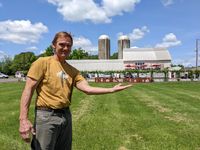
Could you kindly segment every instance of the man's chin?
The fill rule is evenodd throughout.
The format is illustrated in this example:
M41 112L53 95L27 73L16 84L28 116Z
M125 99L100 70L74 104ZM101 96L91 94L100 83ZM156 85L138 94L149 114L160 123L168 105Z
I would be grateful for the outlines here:
M61 57L63 58L67 58L69 56L65 54L62 54Z

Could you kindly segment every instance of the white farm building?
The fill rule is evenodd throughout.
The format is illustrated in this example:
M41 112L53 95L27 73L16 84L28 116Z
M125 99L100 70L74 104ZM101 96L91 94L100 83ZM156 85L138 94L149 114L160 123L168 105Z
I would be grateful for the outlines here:
M171 57L169 51L165 48L124 48L123 51L123 59L108 59L88 60L67 60L67 62L81 71L119 71L129 69L153 69L158 68L162 69L168 67L170 67L171 63Z

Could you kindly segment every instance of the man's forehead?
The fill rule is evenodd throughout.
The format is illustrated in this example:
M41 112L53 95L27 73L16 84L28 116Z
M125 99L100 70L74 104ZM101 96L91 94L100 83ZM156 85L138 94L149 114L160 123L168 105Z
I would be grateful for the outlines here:
M59 37L57 40L57 44L58 42L61 43L71 43L72 42L70 38L68 37Z
M71 40L58 40L57 43L71 43Z

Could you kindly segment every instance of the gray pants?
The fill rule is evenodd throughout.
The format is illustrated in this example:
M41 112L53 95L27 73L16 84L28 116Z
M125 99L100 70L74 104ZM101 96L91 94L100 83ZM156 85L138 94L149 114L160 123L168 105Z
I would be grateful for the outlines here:
M36 110L36 115L35 124L36 134L33 138L31 145L32 150L71 150L72 142L72 124L71 113L69 109L68 109L64 112L66 113L59 113L52 111L40 110Z

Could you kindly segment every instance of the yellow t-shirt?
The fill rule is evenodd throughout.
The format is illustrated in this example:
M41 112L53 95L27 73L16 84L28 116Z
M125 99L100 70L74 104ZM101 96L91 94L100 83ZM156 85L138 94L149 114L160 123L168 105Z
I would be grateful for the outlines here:
M37 100L36 105L39 106L47 107L51 108L56 109L67 107L70 105L71 100L71 96L73 88L78 82L85 80L83 76L81 75L79 71L67 63L62 64L58 61L52 56L48 57L42 57L35 61L31 66L27 75L27 76L36 80L40 81L36 89L37 95Z

